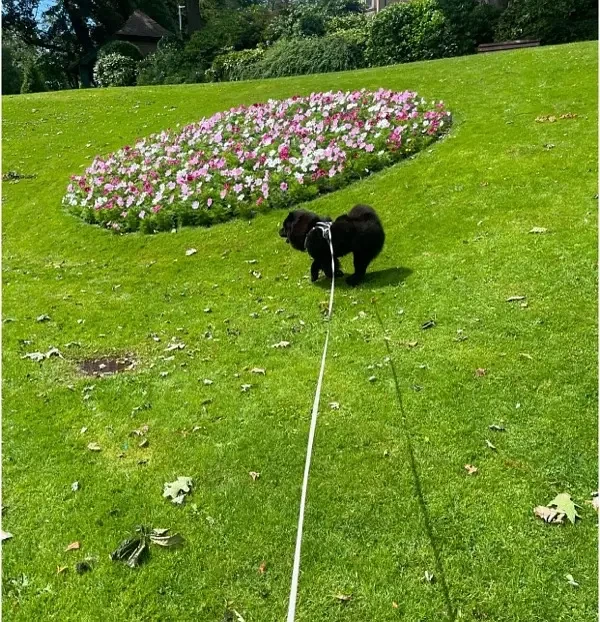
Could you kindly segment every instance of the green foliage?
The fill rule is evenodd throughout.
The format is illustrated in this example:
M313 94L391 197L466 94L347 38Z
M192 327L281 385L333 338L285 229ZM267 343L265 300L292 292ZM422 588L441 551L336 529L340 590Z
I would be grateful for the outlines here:
M446 22L445 27L446 36L457 45L454 54L461 55L473 53L478 44L492 41L496 24L500 15L500 10L492 5L480 3L476 0L437 0L439 10L443 13Z
M195 68L185 57L180 41L172 41L165 38L159 44L156 52L148 56L139 63L137 81L138 85L195 83L204 81L204 70L200 68Z
M431 59L454 55L458 48L456 41L449 31L446 19L435 0L411 0L411 2L394 4L374 16L370 25L366 56L370 65L385 65Z
M46 90L42 74L36 62L32 60L25 65L23 73L23 79L20 90L21 94L42 92Z
M262 60L265 54L264 48L257 48L252 50L233 51L217 56L213 62L210 69L206 71L207 76L210 81L236 81L242 79L244 75L249 69Z
M140 61L143 57L139 49L133 44L127 41L113 40L102 46L98 52L98 58L101 58L109 54L117 54L131 58L136 61Z
M251 6L230 10L213 10L205 13L206 23L202 29L194 33L185 47L184 54L184 62L198 70L204 71L210 67L216 56L232 50L241 50L254 48L264 40L264 33L271 18L270 14L265 7L257 6Z
M10 47L2 44L2 95L8 95L17 94L20 92L23 76L21 71L15 61L14 54Z
M300 0L291 5L271 22L266 35L266 39L272 42L282 38L292 38L312 36L320 36L328 32L345 29L341 26L344 20L351 20L353 16L362 16L364 12L364 4L357 0ZM330 22L335 19L339 20L337 27L330 27ZM346 28L356 27L360 24L348 22Z
M364 67L364 41L360 43L360 34L356 35L352 30L333 34L323 37L287 39L280 40L267 50L262 60L248 67L241 75L245 78L266 78L343 71Z
M326 22L326 29L328 33L332 33L341 31L362 29L362 30L366 31L370 17L363 13L349 13L344 15L338 15L328 18Z
M598 7L596 2L591 0L513 0L501 16L496 31L496 40L511 40L523 38L533 38L540 39L543 44L553 44L585 39L594 39L598 37Z
M135 84L136 80L136 73L137 65L135 59L115 53L109 53L99 58L94 67L94 78L98 86L103 87L116 87L131 86Z

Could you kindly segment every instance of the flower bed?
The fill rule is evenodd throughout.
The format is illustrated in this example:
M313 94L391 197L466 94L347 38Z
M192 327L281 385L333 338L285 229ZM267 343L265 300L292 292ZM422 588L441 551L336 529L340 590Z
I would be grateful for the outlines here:
M381 89L375 92L368 91L315 93L311 95L232 109L176 131L167 130L143 139L104 158L97 157L83 175L72 177L63 202L71 212L91 223L96 223L120 232L142 231L150 233L187 225L208 225L238 216L249 216L268 209L288 207L314 198L320 193L332 191L419 151L445 133L450 125L451 117L442 103L428 103L413 92L395 92Z

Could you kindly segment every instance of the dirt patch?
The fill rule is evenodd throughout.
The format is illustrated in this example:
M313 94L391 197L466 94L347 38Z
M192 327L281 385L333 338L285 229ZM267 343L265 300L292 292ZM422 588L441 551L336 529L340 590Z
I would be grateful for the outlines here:
M134 359L129 357L101 357L103 358L86 359L78 363L78 368L82 374L92 376L104 376L134 370L136 363Z

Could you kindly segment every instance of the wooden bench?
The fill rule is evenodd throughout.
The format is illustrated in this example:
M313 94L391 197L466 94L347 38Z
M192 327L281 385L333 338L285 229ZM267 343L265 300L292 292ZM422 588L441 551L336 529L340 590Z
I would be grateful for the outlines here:
M477 53L484 53L525 48L536 47L540 45L540 40L531 40L521 40L501 42L482 44L477 47Z

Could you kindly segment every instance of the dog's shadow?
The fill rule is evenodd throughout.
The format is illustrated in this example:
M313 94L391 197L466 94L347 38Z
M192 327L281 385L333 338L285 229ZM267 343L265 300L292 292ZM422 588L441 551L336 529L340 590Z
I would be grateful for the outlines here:
M363 281L357 287L365 287L375 288L397 286L409 277L413 272L410 268L404 267L393 267L367 273ZM351 272L341 277L336 278L336 287L343 289L355 289L346 283L346 278ZM324 289L330 289L330 280L321 276L321 278L314 284Z

